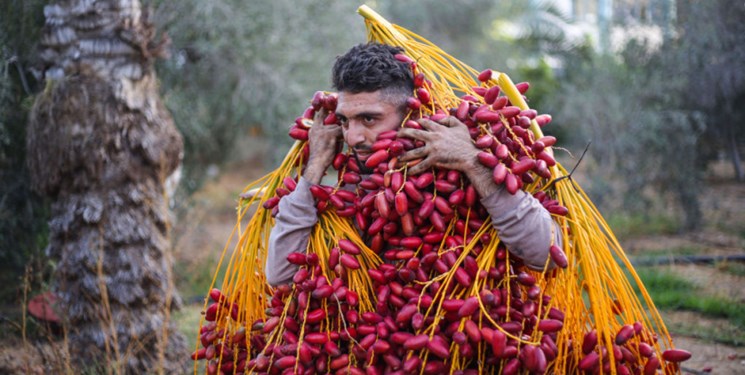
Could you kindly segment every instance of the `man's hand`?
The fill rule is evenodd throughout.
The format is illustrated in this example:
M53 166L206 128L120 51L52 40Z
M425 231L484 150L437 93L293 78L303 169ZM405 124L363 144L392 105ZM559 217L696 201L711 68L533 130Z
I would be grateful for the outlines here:
M316 113L314 117L314 122L309 132L309 159L303 176L310 184L319 184L325 172L333 161L340 143L343 138L342 128L337 125L324 125L323 122L328 113L326 109L321 108Z
M454 117L447 117L438 123L427 119L419 119L418 123L427 131L408 128L400 129L397 135L423 141L424 146L407 152L398 159L402 162L412 161L418 159L423 159L422 161L408 170L410 174L419 174L433 167L457 170L465 174L471 182L481 197L486 197L498 189L491 179L491 171L480 163L477 156L480 151L472 142L467 126Z
M472 142L467 127L454 117L447 117L439 123L426 119L419 119L418 123L427 131L408 128L402 128L397 135L423 141L425 146L408 151L399 159L404 162L422 158L421 162L408 170L413 174L418 174L430 168L435 167L458 170L464 172L471 168L477 160L477 155L479 151Z

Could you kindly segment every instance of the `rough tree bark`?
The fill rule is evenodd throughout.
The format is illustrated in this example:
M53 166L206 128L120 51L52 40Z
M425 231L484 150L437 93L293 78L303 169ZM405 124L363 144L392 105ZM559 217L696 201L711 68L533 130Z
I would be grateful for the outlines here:
M40 50L47 86L34 103L28 131L28 159L34 188L52 198L48 254L57 262L53 285L61 300L59 305L69 330L71 357L81 366L97 373L181 373L187 356L184 341L170 320L170 313L180 302L172 282L169 233L168 184L173 185L181 163L183 143L170 115L159 98L152 60L165 53L164 42L155 40L155 32L138 0L61 0L45 7L46 23Z

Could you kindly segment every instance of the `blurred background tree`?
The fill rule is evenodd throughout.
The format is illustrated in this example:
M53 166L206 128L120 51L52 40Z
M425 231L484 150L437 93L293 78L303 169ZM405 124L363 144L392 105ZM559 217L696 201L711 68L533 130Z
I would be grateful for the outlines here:
M29 172L26 162L26 128L30 109L33 102L33 96L43 85L33 71L36 54L35 47L39 40L44 19L42 10L46 0L11 0L0 3L0 89L0 300L7 301L13 300L20 295L24 270L28 265L39 277L32 279L34 286L39 287L44 274L48 274L49 268L42 252L47 243L47 221L49 210L44 199L31 190Z
M307 106L315 90L330 90L330 67L337 56L354 44L364 42L364 28L355 12L357 5L353 3L324 0L301 2L285 0L247 3L239 0L187 1L154 1L156 21L171 36L173 57L157 66L162 83L166 105L170 108L185 140L184 176L181 191L182 199L199 187L209 171L228 162L246 158L246 152L235 147L246 137L261 137L274 146L265 150L271 156L266 162L266 168L279 163L290 143L286 133L290 124Z
M687 107L704 112L707 116L707 127L698 146L703 156L702 161L708 161L717 157L719 153L728 154L738 181L745 181L745 173L740 152L745 134L745 58L745 4L741 2L717 1L702 2L690 0L679 1L679 39L671 42L672 46L666 67L677 67L688 80L686 87L679 92Z
M745 48L742 20L745 16L745 4L735 4L725 1L698 2L684 1L652 1L645 9L636 2L620 2L613 30L615 38L604 52L583 48L570 49L561 54L562 67L559 71L560 89L546 101L550 112L554 114L559 127L572 128L566 133L573 142L592 141L590 154L593 161L586 166L587 176L593 180L588 189L595 202L608 212L641 213L648 219L673 207L673 216L680 216L679 230L695 230L702 222L699 200L702 189L702 179L709 163L728 150L737 176L741 179L742 169L739 165L739 153L745 134L741 122L745 107L737 104L743 97L744 82L743 55Z

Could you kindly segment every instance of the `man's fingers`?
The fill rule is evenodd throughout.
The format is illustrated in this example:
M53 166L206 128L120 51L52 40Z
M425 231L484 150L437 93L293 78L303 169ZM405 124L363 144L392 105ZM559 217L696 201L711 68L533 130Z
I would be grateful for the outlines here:
M343 131L341 127L342 126L335 125L337 126L330 126L328 127L333 128L333 132L335 133L335 138L338 140L336 141L343 140Z
M309 131L309 138L314 139L320 142L331 142L338 143L343 140L343 131L341 127L337 125L323 125L322 122L314 122L314 124L318 124L318 126L312 126Z
M328 115L328 111L324 108L323 107L316 111L316 112L314 116L314 124L317 124L322 125L324 120Z
M431 168L431 166L432 162L430 158L426 158L421 162L410 168L408 168L408 170L407 174L412 175L417 175L424 172L429 169Z
M400 137L407 137L426 142L430 140L430 135L425 131L416 129L408 128L400 128L397 134Z
M428 119L421 118L423 119L418 119L417 122L424 128L430 131L435 131L437 128L442 126L442 125Z
M463 126L467 126L464 124L456 118L452 116L449 116L439 121L439 123L445 126L450 127Z
M402 162L404 162L409 161L421 158L427 155L429 153L428 152L425 147L422 147L414 149L408 151L398 158Z

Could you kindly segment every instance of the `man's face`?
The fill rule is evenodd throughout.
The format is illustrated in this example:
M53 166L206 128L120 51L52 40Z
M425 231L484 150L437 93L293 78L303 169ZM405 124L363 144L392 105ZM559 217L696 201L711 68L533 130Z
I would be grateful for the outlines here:
M364 167L365 160L372 154L371 147L380 133L399 128L405 116L399 110L398 106L382 99L381 91L355 93L343 92L339 93L338 102L336 109L336 114L342 124L344 139L356 156L361 167Z

